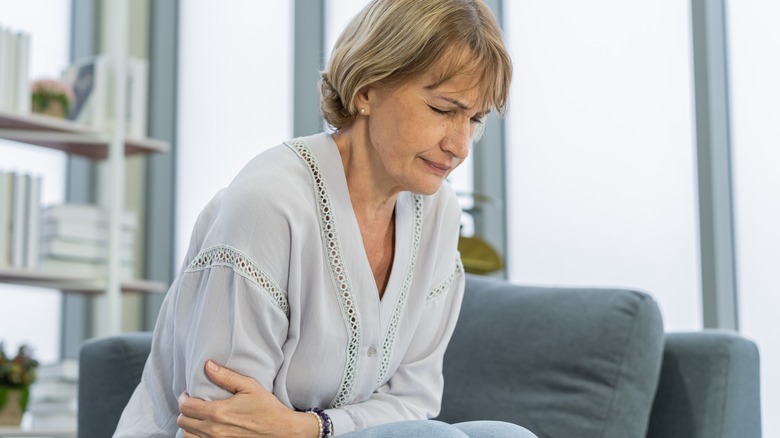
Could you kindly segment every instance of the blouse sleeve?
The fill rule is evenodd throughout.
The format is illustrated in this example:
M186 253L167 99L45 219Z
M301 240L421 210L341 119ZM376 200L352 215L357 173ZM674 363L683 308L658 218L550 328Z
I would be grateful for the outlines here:
M191 396L210 400L228 398L231 394L210 381L204 371L205 361L212 360L241 374L252 377L269 390L273 392L273 381L283 361L282 347L288 328L286 295L251 259L232 248L221 245L206 249L192 262L185 272L173 317L175 357L181 360L181 370L184 374L186 390Z
M368 401L326 410L333 422L337 435L381 424L397 421L427 419L437 416L440 410L444 382L442 372L444 354L457 322L465 284L465 278L459 262L445 287L439 286L428 293L425 311L416 330L411 344L397 370L387 382L375 391Z
M283 359L282 348L288 328L286 292L278 286L254 260L231 246L222 244L203 248L200 243L216 212L207 207L195 228L186 264L168 292L161 308L153 338L151 351L140 383L133 394L121 417L115 437L134 436L169 437L177 434L178 396L185 391L191 396L209 400L224 399L232 395L207 379L204 368L206 360L213 360L239 373L252 377L272 392L273 382Z

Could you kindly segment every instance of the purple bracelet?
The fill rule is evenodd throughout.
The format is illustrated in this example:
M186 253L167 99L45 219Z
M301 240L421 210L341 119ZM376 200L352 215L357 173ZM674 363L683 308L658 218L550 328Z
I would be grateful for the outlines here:
M316 407L305 410L305 412L312 412L316 414L320 417L323 426L321 438L333 438L335 431L332 421L328 414L319 408Z

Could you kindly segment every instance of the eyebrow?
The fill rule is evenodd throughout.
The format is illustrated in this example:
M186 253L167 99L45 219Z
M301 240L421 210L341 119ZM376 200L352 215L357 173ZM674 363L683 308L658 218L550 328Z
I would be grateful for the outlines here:
M445 96L438 96L442 99L455 105L461 109L464 110L470 110L471 108L458 100L453 98L443 97Z
M450 103L465 111L471 110L471 107L467 106L462 102L456 99L447 97L439 95L437 97ZM478 118L482 118L488 115L491 111L489 108L488 110L479 112L474 115Z

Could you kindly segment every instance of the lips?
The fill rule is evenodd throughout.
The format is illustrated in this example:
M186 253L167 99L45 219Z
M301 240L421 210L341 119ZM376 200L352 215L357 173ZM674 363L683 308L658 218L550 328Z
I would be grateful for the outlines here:
M435 174L442 177L446 176L451 170L451 166L448 164L437 163L426 159L422 158L423 161L430 170Z

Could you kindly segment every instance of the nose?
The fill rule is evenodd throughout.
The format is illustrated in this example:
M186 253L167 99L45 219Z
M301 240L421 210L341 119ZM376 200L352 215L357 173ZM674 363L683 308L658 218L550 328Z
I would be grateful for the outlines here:
M447 134L445 141L443 142L442 149L462 161L468 156L470 143L472 138L472 132L473 126L470 118L464 117L457 120L453 120Z

